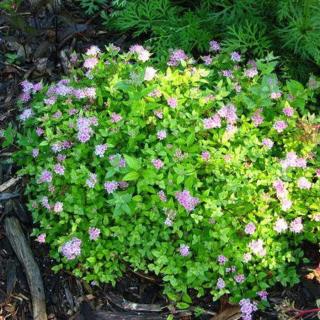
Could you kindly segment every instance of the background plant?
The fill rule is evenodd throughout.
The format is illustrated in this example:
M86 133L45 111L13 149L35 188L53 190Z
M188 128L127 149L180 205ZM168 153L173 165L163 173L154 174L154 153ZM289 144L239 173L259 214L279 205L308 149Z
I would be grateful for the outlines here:
M148 1L138 0L104 1L80 0L81 4L87 7L88 12L93 13L91 7L94 3L103 2L111 6L111 12L103 11L101 15L106 27L125 33L132 32L134 36L145 41L157 55L158 60L166 56L169 48L181 48L188 52L201 53L205 51L207 43L212 38L222 39L226 50L240 50L256 57L263 57L267 52L274 51L276 55L281 56L281 63L290 76L306 81L310 72L318 72L320 60L320 45L318 40L320 36L320 8L317 0L285 0L281 1L267 0L258 1L250 0L239 1L221 0L209 0L196 2L188 0L175 1L171 0L152 0ZM98 11L100 7L96 6L94 10Z
M251 299L266 303L267 288L278 282L288 286L299 281L295 267L304 257L299 245L304 240L315 242L319 240L319 173L320 161L317 146L319 142L319 119L308 113L306 107L314 103L314 91L291 79L282 85L273 73L276 63L273 56L246 64L238 53L217 54L219 43L211 42L211 55L206 58L206 64L197 65L182 52L174 52L169 59L172 66L163 71L154 69L149 63L150 53L139 45L132 46L129 53L119 54L119 48L110 45L104 54L94 46L86 52L83 68L75 68L69 78L45 86L24 81L21 101L28 102L30 107L24 107L19 118L24 123L16 139L20 149L15 158L23 167L19 173L28 175L30 179L26 192L30 200L29 208L37 225L34 234L39 242L48 242L52 256L57 262L55 269L68 268L76 275L89 281L114 283L128 264L135 269L162 275L165 292L172 301L180 301L179 307L184 308L190 303L189 289L195 289L200 296L209 291L215 300L225 294L245 307L256 308Z

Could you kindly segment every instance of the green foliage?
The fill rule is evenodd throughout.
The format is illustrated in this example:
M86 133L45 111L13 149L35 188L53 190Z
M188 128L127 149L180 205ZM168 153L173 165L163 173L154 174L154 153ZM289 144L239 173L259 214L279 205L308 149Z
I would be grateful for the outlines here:
M285 0L281 1L271 0L263 0L258 2L253 0L234 1L226 0L208 0L195 3L189 0L178 1L168 0L127 0L124 6L114 3L112 14L102 12L103 21L107 28L111 28L119 32L132 32L133 36L139 39L147 40L146 44L152 48L156 53L155 57L161 61L170 48L180 48L188 52L204 52L208 41L212 39L221 40L225 45L225 50L240 50L256 57L262 57L271 51L282 57L283 64L288 62L287 66L291 76L297 76L306 81L310 70L316 70L315 65L320 65L320 28L320 8L318 0ZM290 60L299 61L299 72L291 65Z
M143 47L136 47L133 52L119 54L117 48L109 46L104 54L90 48L84 62L85 69L75 69L67 80L45 86L42 90L24 82L24 92L35 92L29 109L24 110L20 118L24 122L16 141L20 148L14 158L22 166L21 173L30 176L26 192L35 223L34 236L46 234L46 241L50 246L51 255L57 262L56 270L66 268L88 281L116 283L128 264L137 271L152 272L162 277L165 291L170 300L177 302L177 308L185 309L192 302L187 290L195 289L200 297L209 291L215 300L226 294L235 302L243 298L258 299L257 292L280 282L284 285L291 285L299 281L295 267L304 257L299 245L305 240L319 242L320 180L315 170L320 167L318 118L308 113L308 108L314 104L314 91L291 79L282 84L273 73L277 63L272 55L257 61L257 68L243 63L236 64L224 53L215 55L210 65L196 64L192 59L182 61L179 65L154 72ZM81 249L69 257L64 246L75 237L81 240ZM281 217L289 225L281 232L274 227ZM291 163L287 169L283 160L289 157L301 162L299 166ZM100 235L92 240L89 231L92 227L100 229ZM299 186L300 178L305 178L311 184L304 187ZM256 226L251 235L245 230L249 223ZM225 288L217 288L218 278L224 279ZM267 138L273 140L273 146L267 146L262 143ZM281 130L274 126L281 120L286 126ZM225 263L217 261L221 254L229 259ZM244 275L244 281L234 281L237 275ZM103 145L107 147L103 152L97 152L97 147ZM263 245L258 250L253 247L255 241ZM12 129L7 129L6 136L11 137ZM223 77L225 69L233 73ZM255 123L258 114L263 120ZM275 187L276 181L284 186ZM166 135L158 135L164 129ZM182 190L185 198L180 198ZM316 87L314 79L311 86Z

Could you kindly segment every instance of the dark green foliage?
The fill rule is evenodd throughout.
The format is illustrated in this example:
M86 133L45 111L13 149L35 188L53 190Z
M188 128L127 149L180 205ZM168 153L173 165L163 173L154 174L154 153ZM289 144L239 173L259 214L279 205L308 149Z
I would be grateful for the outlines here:
M98 11L98 3L106 3L113 8L111 14L105 11L101 13L105 26L119 32L129 32L135 37L137 42L145 40L157 55L157 60L166 59L169 48L181 48L188 52L201 54L205 52L211 39L221 40L226 50L235 50L246 52L248 56L261 57L272 51L281 58L282 65L290 75L306 81L309 72L316 72L320 63L320 4L318 0L211 0L194 1L190 0L117 0L109 1L105 0L80 0L82 6L87 7L87 11Z

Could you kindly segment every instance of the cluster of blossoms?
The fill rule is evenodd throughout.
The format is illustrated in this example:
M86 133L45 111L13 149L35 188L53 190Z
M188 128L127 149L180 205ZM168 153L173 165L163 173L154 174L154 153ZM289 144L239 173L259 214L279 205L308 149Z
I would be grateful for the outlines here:
M274 181L273 186L275 188L277 197L280 200L282 207L283 210L286 211L291 208L292 204L292 202L288 197L288 192L284 182L280 179L276 179L278 180Z
M186 61L188 58L188 57L184 51L180 49L176 49L178 50L174 50L171 54L169 60L167 64L170 66L178 66L182 61Z
M200 202L200 201L198 198L191 196L190 192L186 190L183 190L185 191L175 193L175 196L178 202L188 211L193 211L195 208Z
M77 122L77 126L78 132L77 137L80 142L84 143L90 140L91 137L93 133L92 126L97 126L98 124L97 119L94 117L89 118L81 117L80 117Z
M81 247L82 241L78 238L74 237L69 241L64 244L61 249L61 253L69 260L73 260L74 259L81 254Z
M209 118L207 118L203 119L203 125L205 129L220 128L221 126L221 119L225 119L228 125L226 130L230 130L233 127L236 122L238 118L236 113L236 109L234 105L230 104L223 107L215 114Z
M280 161L282 168L286 169L289 168L305 168L307 167L307 163L306 159L302 158L299 158L296 153L292 151L293 152L288 152L285 159Z
M240 308L242 315L242 319L245 320L250 320L252 319L252 315L256 310L257 312L257 304L249 299L243 299L238 303L240 304Z
M149 51L144 48L140 45L134 45L129 48L130 52L137 54L138 59L143 62L149 60L150 56L151 55Z

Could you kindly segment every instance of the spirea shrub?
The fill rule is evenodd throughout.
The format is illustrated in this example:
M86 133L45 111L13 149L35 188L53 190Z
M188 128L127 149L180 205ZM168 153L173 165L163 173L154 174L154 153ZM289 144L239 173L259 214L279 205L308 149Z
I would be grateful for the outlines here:
M307 113L307 106L314 103L313 91L292 80L282 85L273 72L276 62L266 60L244 62L238 53L219 54L220 45L213 40L210 44L211 52L198 63L180 50L173 51L166 70L158 70L149 63L150 52L139 45L133 46L128 53L120 53L118 48L110 45L104 53L92 46L86 53L82 67L74 68L69 78L47 85L23 82L21 122L23 131L18 137L17 161L22 165L21 173L30 176L26 191L30 200L29 207L36 225L34 233L39 242L47 242L52 256L57 262L56 270L66 268L87 281L115 283L128 266L137 270L154 273L163 279L164 291L171 300L184 301L180 307L190 303L189 289L195 289L200 297L209 291L215 300L227 293L233 302L240 302L246 320L256 308L256 303L267 299L267 289L278 282L288 286L299 281L295 266L304 259L300 245L304 240L319 242L320 201L320 160L318 144L319 117Z

